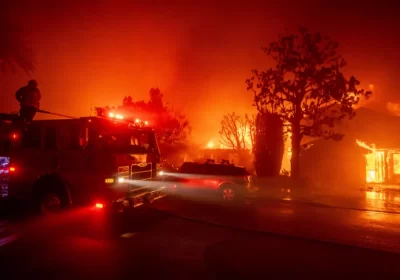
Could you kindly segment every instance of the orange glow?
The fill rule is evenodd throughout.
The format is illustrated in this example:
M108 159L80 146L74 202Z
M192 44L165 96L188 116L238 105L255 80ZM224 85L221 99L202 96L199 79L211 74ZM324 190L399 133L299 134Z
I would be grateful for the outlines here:
M16 170L16 168L14 167L10 167L9 170L11 172L15 172Z
M221 143L219 146L219 147L215 144L213 140L212 140L208 142L206 146L207 149L231 149L231 148Z
M251 73L242 69L263 68L262 61L267 58L258 46L270 41L277 39L277 33L272 30L278 30L285 14L274 10L279 8L267 9L269 15L280 18L263 43L259 42L260 38L245 33L237 35L226 31L225 26L239 25L243 24L249 32L257 32L258 28L267 29L260 26L257 20L248 20L248 14L243 11L243 19L235 16L238 10L233 7L214 2L217 7L211 14L205 0L197 6L172 4L165 1L154 7L142 1L124 1L119 5L108 5L105 1L93 6L93 11L70 20L63 20L67 12L74 15L84 8L78 8L80 2L72 2L68 9L56 9L44 8L33 5L40 13L32 12L30 8L21 6L19 13L26 13L30 16L17 15L18 20L31 22L36 25L30 29L36 34L31 37L41 44L47 44L58 48L37 47L37 65L40 66L36 74L40 88L41 80L45 81L45 90L49 92L60 92L60 84L69 95L68 99L58 95L48 95L43 97L42 108L57 112L64 112L74 116L85 116L89 114L91 106L119 105L125 95L133 94L135 101L147 99L150 87L159 87L165 91L165 101L175 108L183 108L193 127L192 138L204 147L220 128L219 120L214 122L209 120L219 119L223 112L234 110L238 112L253 111L253 94L246 92L243 80L249 78ZM353 74L366 78L361 79L362 84L374 83L376 87L388 77L395 59L389 60L380 59L392 49L388 47L387 52L376 52L371 59L382 64L383 71L361 67ZM362 51L367 37L357 33L360 37L344 36L345 43L338 37L340 44L359 46ZM199 35L191 41L191 30L201 24L204 18L211 19L207 23L217 28L198 28ZM265 8L259 8L258 2L250 7L254 18L261 19ZM182 15L169 20L159 17L160 10ZM10 98L2 104L3 112L14 106L15 100ZM199 64L191 63L187 66L182 66L183 62L191 59L191 52L200 54L194 58ZM366 63L358 56L353 56L350 68L354 64ZM204 58L211 55L219 62L211 66ZM219 17L213 14L221 8L230 16ZM145 49L135 42L136 37L148 42ZM51 18L58 18L57 23L62 27L46 28L53 25ZM7 89L14 90L16 81L7 82ZM218 99L209 91L223 86L222 90L218 89ZM65 82L66 76L73 81L85 81L84 86L77 82ZM208 48L220 44L225 45L210 52ZM202 16L191 17L193 8ZM246 34L250 43L244 44L242 39ZM55 65L59 65L60 74L53 70ZM221 81L226 79L232 82L221 85ZM131 12L135 15L133 20L126 14ZM210 42L202 40L209 33ZM75 24L79 26L80 32L76 35ZM321 27L320 30L329 34L329 30ZM199 77L204 73L209 73L204 79ZM325 24L327 29L331 28L328 20ZM132 77L141 76L132 83ZM367 32L377 32L377 27ZM319 22L313 17L307 20ZM172 39L176 44L168 44ZM114 54L114 59L110 59L110 54ZM108 18L103 20L102 14ZM141 11L136 17L136 11ZM92 25L92 21L98 24Z
M147 126L148 125L148 121L146 121L143 123Z
M114 118L115 114L114 116L114 113L110 112L109 115L110 118Z
M96 205L96 209L97 208L101 209L105 207L104 206L102 203L96 203L95 207Z
M287 154L290 159L292 155L292 150L290 146L287 150Z
M140 119L136 119L135 122L138 123L140 122Z

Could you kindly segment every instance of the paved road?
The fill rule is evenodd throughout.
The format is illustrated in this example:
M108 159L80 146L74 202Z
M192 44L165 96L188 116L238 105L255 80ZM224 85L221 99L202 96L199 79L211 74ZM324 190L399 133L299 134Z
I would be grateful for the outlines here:
M49 279L129 279L141 277L158 278L191 279L219 278L248 279L262 274L267 277L282 278L287 275L306 275L312 279L338 278L338 274L355 276L370 279L383 274L388 279L400 279L400 254L398 237L400 216L381 212L359 211L323 207L313 204L290 201L271 201L245 207L222 207L202 201L170 197L156 202L129 215L109 217L97 209L85 208L75 209L61 215L51 216L26 221L0 224L0 238L4 241L5 236L15 238L4 242L0 248L0 263L3 279L15 279L22 277ZM385 249L378 252L372 248ZM357 247L339 244L353 244Z

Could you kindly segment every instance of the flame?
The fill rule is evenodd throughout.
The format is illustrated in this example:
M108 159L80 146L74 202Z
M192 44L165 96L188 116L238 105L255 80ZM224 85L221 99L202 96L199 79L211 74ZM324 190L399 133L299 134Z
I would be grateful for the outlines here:
M207 147L209 149L213 149L215 146L214 142L212 140L208 142Z
M359 146L371 151L374 152L376 151L375 144L373 144L370 146L368 145L364 142L357 139L356 140L357 145L359 145Z
M289 171L290 173L291 167L292 148L291 141L292 134L291 131L291 127L289 122L286 122L284 123L283 132L286 133L286 137L287 136L285 141L284 144L284 148L286 152L286 153L282 160L281 171L281 172L285 171Z

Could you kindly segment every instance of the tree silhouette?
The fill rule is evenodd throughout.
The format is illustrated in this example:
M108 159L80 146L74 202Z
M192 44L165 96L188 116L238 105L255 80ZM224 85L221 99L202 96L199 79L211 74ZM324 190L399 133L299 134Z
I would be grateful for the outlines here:
M232 114L228 114L224 116L221 122L221 127L219 132L221 139L221 144L229 148L235 150L238 154L245 150L249 150L252 148L254 140L255 118L254 116L242 115L237 115L234 111Z
M292 150L291 167L291 176L297 179L300 175L300 168L299 161L301 140L304 135L329 139L339 140L344 136L333 131L335 122L346 117L354 117L353 105L357 104L361 97L369 98L371 92L358 89L360 82L353 76L346 79L340 70L347 64L341 55L337 52L338 44L319 33L310 33L306 28L300 28L298 34L279 36L278 40L271 43L262 50L275 61L276 66L264 71L252 70L253 76L246 81L249 90L254 93L254 104L260 113L270 113L279 115L284 123L290 124Z
M126 96L123 100L122 105L115 107L100 107L96 108L98 114L106 116L110 112L117 112L133 120L137 118L143 121L148 121L149 125L155 129L160 145L171 147L173 145L184 142L189 136L191 132L190 124L185 115L175 110L173 110L164 105L163 99L163 95L158 88L152 88L149 92L149 101L141 100L136 101L130 96Z
M34 53L27 39L26 33L21 26L13 23L9 18L5 16L1 16L0 19L0 75L5 73L10 72L14 74L19 74L22 69L29 77L36 69L36 63L34 57Z
M262 113L264 114L259 113L256 118L255 133L255 142L253 147L254 159L254 166L258 177L269 177L278 176L281 170L282 162L284 151L283 123L281 118L278 114Z

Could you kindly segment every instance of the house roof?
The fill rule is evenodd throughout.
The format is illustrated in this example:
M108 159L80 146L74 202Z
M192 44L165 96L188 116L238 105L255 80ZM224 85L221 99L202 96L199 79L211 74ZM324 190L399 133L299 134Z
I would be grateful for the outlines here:
M355 138L368 144L375 144L377 148L400 148L400 117L387 115L365 108L360 108L356 113L356 115L353 120L348 121L346 128L343 132L348 137Z
M335 126L335 130L345 135L344 141L349 141L353 142L357 139L364 142L368 145L375 144L376 148L392 149L396 149L400 148L400 117L396 116L393 116L381 113L365 108L361 108L356 111L356 116L351 120L345 119ZM315 144L320 141L326 141L322 139L311 141Z

